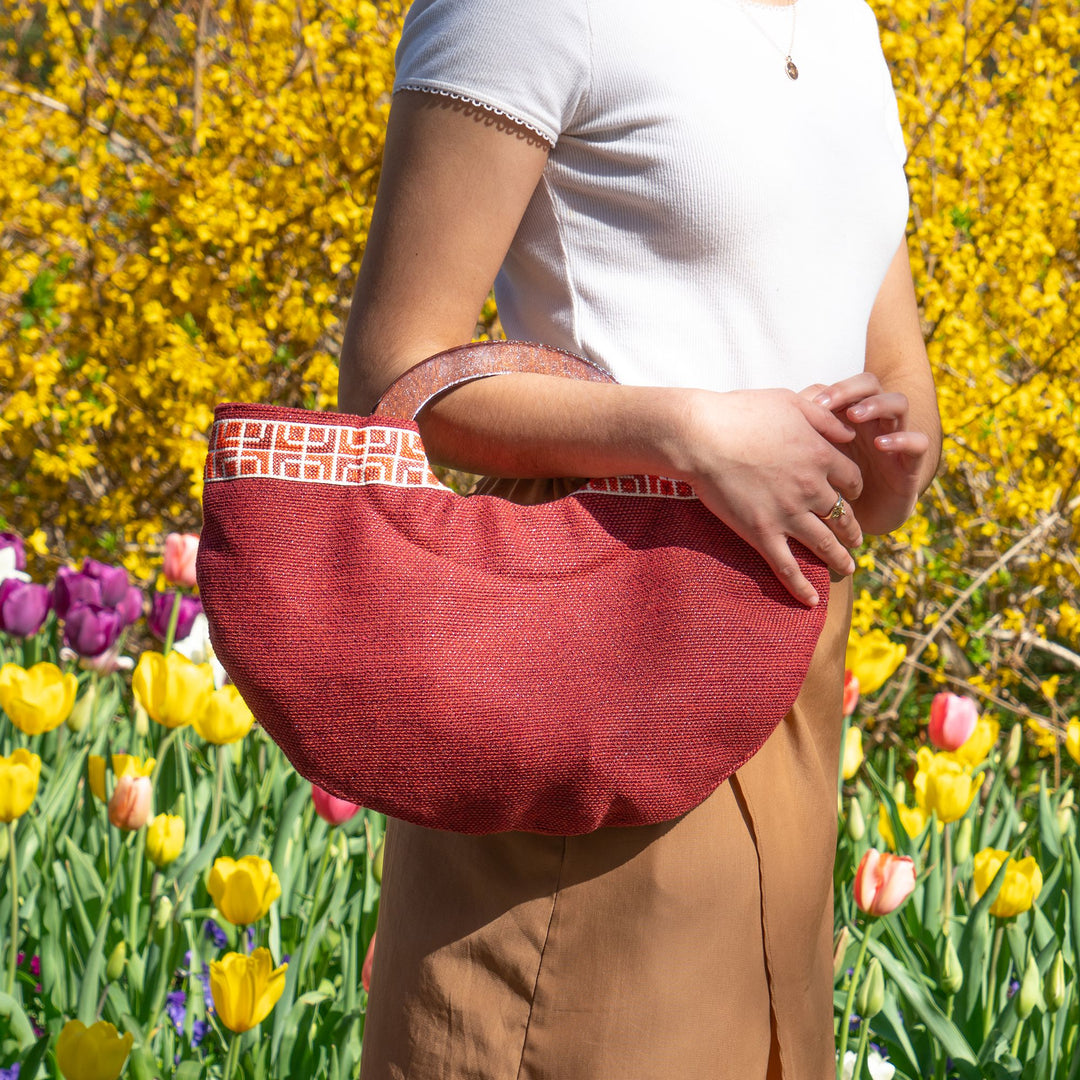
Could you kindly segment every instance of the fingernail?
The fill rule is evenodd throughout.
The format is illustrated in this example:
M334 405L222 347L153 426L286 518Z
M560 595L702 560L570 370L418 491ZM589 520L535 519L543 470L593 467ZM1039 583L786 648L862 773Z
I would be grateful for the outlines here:
M818 593L814 592L809 594L807 598L807 602L809 606L813 607L819 605L819 598Z
M890 435L884 435L878 437L875 441L877 446L881 449L886 450L890 449L895 445L895 441Z
M848 410L848 416L852 419L860 419L866 415L868 411L867 407L862 405L856 405Z
M823 407L829 407L832 398L826 393L821 393L814 397L813 402Z

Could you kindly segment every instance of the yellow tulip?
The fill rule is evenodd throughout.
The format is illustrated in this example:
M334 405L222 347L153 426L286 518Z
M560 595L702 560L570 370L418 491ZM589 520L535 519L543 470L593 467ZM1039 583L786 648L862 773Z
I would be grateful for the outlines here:
M120 753L112 755L112 770L116 781L124 776L139 777L151 777L156 763L155 758L142 759L136 756ZM106 765L103 757L91 754L88 760L88 781L91 792L99 801L106 802L108 798L106 787Z
M112 1024L104 1021L98 1021L88 1027L78 1020L69 1020L60 1033L56 1046L57 1064L66 1080L117 1080L122 1070L134 1040L132 1033L128 1032L121 1036Z
M182 852L186 836L184 819L180 816L160 813L150 822L146 835L146 854L156 866L162 867L174 861Z
M287 963L274 968L269 949L260 947L249 955L231 952L210 963L210 984L215 1009L223 1024L236 1033L244 1032L258 1024L269 1015L284 990Z
M168 728L180 727L191 723L205 708L213 689L213 674L210 664L195 664L177 652L171 651L167 656L147 650L141 654L133 678L132 685L136 698L153 720Z
M924 746L918 750L918 770L914 779L917 804L926 812L935 811L941 822L947 823L957 820L964 815L978 794L982 779L982 773L973 775L970 767L956 760L953 755L942 753L935 754Z
M1080 765L1080 720L1073 718L1069 722L1067 727L1065 744L1068 754Z
M8 757L0 757L0 822L9 823L26 813L33 801L37 790L41 767L41 760L39 756L19 747Z
M846 667L858 680L861 693L872 693L879 689L897 669L907 653L906 646L894 643L882 630L873 630L861 636L854 631L850 632L846 653Z
M249 925L265 916L270 906L281 894L280 882L269 861L258 856L248 855L237 861L226 857L216 858L208 880L208 889L219 912L229 921L236 925Z
M962 764L974 768L982 763L996 743L1000 732L1000 725L998 721L982 715L979 720L971 736L952 753L953 757Z
M845 739L843 750L842 776L844 780L851 780L856 774L864 758L862 743L862 730L853 726L848 728Z
M906 833L913 839L919 836L925 828L929 817L925 810L920 807L912 808L902 804L898 804L898 811L900 819ZM896 851L897 847L890 817L887 808L883 803L879 807L878 829L882 838L891 850ZM939 830L943 827L939 821Z
M55 664L45 662L36 664L28 670L12 663L4 664L0 671L0 705L17 727L27 735L38 735L55 729L66 720L74 705L77 691L77 677L73 674L63 674Z
M250 730L254 721L253 715L235 685L227 684L211 694L205 710L194 717L193 725L197 733L206 741L220 745L231 743L243 738Z
M974 885L977 896L982 896L990 886L1003 862L1007 862L1004 880L998 896L990 908L990 913L1004 919L1029 910L1041 891L1043 884L1042 874L1035 859L1029 856L1018 861L1011 859L1007 851L988 848L977 853L974 858Z

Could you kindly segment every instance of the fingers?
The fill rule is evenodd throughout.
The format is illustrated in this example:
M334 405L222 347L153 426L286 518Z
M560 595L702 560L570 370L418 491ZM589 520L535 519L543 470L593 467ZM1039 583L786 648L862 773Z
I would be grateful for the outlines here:
M880 392L881 386L877 376L870 372L863 372L827 386L817 388L817 393L811 396L812 402L833 411L841 410L865 398Z
M825 513L812 511L815 517L819 519L843 548L848 550L856 548L861 545L863 538L861 528L851 507L845 502L842 507L843 513L834 516L836 499ZM819 544L828 542L823 534L815 528L811 534ZM830 546L830 551L836 551Z
M785 536L778 536L757 547L780 582L795 599L810 607L816 606L820 599L815 589L802 572ZM830 569L843 577L854 573L855 564L848 550L827 523L809 513L805 526L791 536L824 562ZM849 534L852 529L861 543L861 530L850 511L838 522L844 522L843 527Z
M873 420L892 421L898 428L907 416L909 405L906 395L896 392L879 394L868 397L847 408L845 415L851 422L864 423Z
M831 443L840 444L850 442L855 436L855 429L847 424L827 408L796 395L795 400L806 418L818 433Z

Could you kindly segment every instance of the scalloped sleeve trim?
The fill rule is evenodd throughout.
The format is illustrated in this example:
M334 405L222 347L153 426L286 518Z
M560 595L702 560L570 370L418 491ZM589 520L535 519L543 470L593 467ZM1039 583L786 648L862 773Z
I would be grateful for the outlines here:
M534 122L511 110L480 99L466 92L450 89L444 86L428 84L421 80L408 80L394 87L394 94L404 91L415 91L439 95L471 105L487 112L504 118L530 131L550 146L554 148L558 136L549 129Z

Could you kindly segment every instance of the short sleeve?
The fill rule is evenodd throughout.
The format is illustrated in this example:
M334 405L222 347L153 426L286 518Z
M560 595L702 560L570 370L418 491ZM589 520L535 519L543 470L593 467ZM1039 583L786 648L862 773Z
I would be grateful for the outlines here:
M587 4L582 0L554 0L548 3L524 3L519 0L414 0L405 21L397 53L394 91L415 90L437 93L469 102L523 124L553 146L570 125L589 88L590 44Z
M889 141L898 157L901 165L906 162L908 155L900 118L898 103L892 79L890 67L882 52L881 58L882 84L881 88L883 120Z

